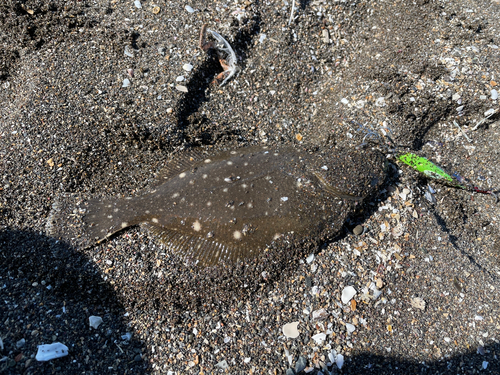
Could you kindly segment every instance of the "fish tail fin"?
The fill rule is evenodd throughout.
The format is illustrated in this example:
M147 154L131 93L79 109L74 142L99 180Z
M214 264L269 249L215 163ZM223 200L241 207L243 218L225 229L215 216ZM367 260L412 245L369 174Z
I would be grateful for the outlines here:
M56 198L53 204L46 223L46 233L51 237L57 240L77 248L85 248L95 243L85 230L85 222L82 220L86 212L86 205L79 195L75 194L64 194Z
M86 201L76 194L67 194L58 198L53 205L46 226L46 230L49 235L54 238L65 242L78 248L85 248L100 242L115 233L127 227L138 223L124 219L131 216L126 205L122 205L119 198L101 199L93 199Z

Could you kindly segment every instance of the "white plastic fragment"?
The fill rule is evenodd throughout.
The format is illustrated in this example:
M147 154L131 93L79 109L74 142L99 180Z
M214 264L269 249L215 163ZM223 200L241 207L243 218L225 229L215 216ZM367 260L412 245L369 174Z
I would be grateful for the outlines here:
M186 11L188 11L190 13L194 13L194 10L191 6L187 5L185 7Z
M90 316L89 319L89 323L92 328L97 329L99 325L103 322L103 319L101 317L97 316Z
M38 351L36 355L36 360L41 362L63 357L68 355L68 347L61 343L57 342L52 344L40 345L38 347Z
M186 71L189 72L193 69L193 65L192 65L188 63L186 64L184 64L182 68Z
M326 339L326 334L324 333L319 333L313 336L312 337L312 338L315 342L318 345L322 345L323 343Z
M356 295L357 292L354 287L350 286L347 286L342 290L342 294L341 299L344 304L348 304L352 298Z
M140 1L139 0L135 0L134 3L135 7L139 9L143 8L142 7L142 5Z
M284 335L288 338L297 338L299 335L298 326L299 322L297 321L298 322L294 322L286 324L282 327L282 331Z

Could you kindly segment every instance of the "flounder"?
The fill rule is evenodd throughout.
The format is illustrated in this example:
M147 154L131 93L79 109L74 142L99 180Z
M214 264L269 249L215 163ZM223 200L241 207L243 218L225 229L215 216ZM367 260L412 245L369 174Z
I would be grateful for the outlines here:
M147 228L173 251L188 261L204 267L226 262L231 263L255 257L272 244L289 237L314 239L337 233L342 227L347 214L353 211L359 202L377 190L385 180L386 164L384 156L375 151L367 150L357 151L332 148L319 148L312 150L291 146L276 147L254 146L209 155L202 152L194 152L178 157L167 165L159 174L156 188L143 195L123 198L95 199L81 203L75 210L56 203L49 221L50 232L53 236L71 242L92 243L99 242L121 230L138 224ZM76 225L75 217L80 217L82 225Z

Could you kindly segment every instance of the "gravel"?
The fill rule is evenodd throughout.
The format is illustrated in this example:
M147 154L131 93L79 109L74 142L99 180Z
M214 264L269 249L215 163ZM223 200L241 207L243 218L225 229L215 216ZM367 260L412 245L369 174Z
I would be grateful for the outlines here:
M463 1L317 1L298 3L291 18L291 2L238 2L115 1L9 0L0 6L0 301L0 371L6 374L140 373L161 374L210 373L299 374L500 373L499 316L500 261L499 206L492 196L454 189L427 179L395 161L397 152L414 152L486 189L500 187L498 86L500 63L498 24L500 4L493 0ZM298 144L377 148L387 156L391 180L344 223L344 232L330 242L304 246L302 260L294 260L279 252L273 253L281 271L279 278L268 278L264 270L253 275L254 285L221 298L209 286L221 280L217 274L196 277L149 232L133 227L98 245L81 250L51 239L45 229L53 202L66 194L85 200L96 197L138 195L155 187L155 176L170 159L192 147L220 150L255 144ZM239 72L220 87L211 81L224 70L216 54L198 49L200 28L206 23L227 40L236 53ZM65 344L69 355L45 362L37 361L38 345ZM286 337L282 326L297 322L298 337ZM97 328L89 327L90 317L103 318ZM195 288L205 292L207 298L193 298ZM235 289L227 277L220 288Z

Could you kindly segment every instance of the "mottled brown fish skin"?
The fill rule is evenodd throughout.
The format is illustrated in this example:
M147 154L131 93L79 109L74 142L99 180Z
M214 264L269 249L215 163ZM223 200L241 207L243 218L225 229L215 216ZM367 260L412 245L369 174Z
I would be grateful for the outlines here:
M187 260L202 266L211 266L223 262L230 263L248 258L255 257L274 242L288 237L318 239L339 230L342 226L347 213L351 212L360 201L378 189L385 179L385 158L380 153L372 151L350 151L334 149L319 149L312 151L292 146L278 148L258 147L244 148L211 156L196 154L179 158L171 163L159 174L159 183L156 189L145 195L120 199L93 200L89 202L84 220L87 225L86 230L93 239L101 240L129 226L142 224L159 237L172 250Z

